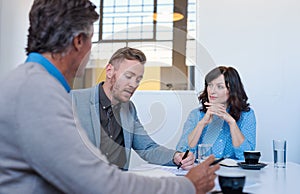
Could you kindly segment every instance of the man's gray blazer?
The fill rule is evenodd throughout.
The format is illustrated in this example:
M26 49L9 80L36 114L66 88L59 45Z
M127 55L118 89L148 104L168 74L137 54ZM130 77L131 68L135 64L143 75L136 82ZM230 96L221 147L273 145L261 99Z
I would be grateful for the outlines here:
M151 163L159 164L174 165L172 160L175 152L175 150L168 149L155 143L148 135L143 126L140 122L137 115L136 109L131 100L129 102L121 104L120 114L121 124L123 130L127 161L125 165L125 169L127 169L129 165L131 148L132 148L138 153L140 157L147 161ZM82 128L86 131L88 136L91 141L96 147L100 148L100 142L101 140L100 135L101 131L100 128L99 105L99 84L91 88L72 91L72 101L74 109L79 119Z

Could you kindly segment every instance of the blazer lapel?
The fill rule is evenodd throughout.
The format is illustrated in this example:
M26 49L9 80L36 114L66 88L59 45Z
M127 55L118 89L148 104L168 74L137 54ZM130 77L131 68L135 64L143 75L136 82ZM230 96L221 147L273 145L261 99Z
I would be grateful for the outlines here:
M126 155L127 159L129 158L130 150L132 146L132 139L133 134L132 129L134 128L133 123L134 122L131 118L130 120L131 116L128 108L128 104L127 103L123 103L121 106L120 111L120 116L123 132L125 148L126 148Z
M99 106L99 94L98 89L99 85L96 85L90 92L90 109L91 119L94 135L96 142L96 147L100 148L100 136L101 132L100 125Z

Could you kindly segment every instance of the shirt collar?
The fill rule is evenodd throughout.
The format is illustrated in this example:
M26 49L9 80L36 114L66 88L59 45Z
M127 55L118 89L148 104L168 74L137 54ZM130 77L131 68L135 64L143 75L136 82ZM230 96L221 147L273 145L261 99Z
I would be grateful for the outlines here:
M105 93L103 87L104 82L101 82L99 85L99 101L101 102L99 102L102 108L102 109L106 109L110 107L111 106L111 102L110 100Z
M58 80L63 86L68 93L69 93L71 88L70 87L66 80L60 71L47 59L42 55L38 53L34 52L33 52L29 54L26 60L26 62L34 62L39 64L43 66L48 72L50 74Z
M115 105L112 106L110 99L108 98L104 91L103 86L104 82L101 82L99 85L99 101L100 105L102 108L103 109L109 109L107 108L111 107L115 110L119 110L121 106L121 103L119 103Z

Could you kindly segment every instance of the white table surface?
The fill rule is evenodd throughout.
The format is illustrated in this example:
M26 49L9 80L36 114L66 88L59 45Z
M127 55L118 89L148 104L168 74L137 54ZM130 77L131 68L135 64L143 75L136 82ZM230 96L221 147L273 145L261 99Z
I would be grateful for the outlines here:
M217 174L226 173L232 173L236 172L246 174L246 181L245 186L243 192L247 193L258 194L279 194L300 193L300 165L296 163L288 162L286 168L275 168L273 164L274 163L262 162L268 164L267 166L259 170L246 170L239 167L229 167L221 166L220 170L216 172ZM164 172L164 167L149 164L129 171L135 173L142 175L149 176L154 176L158 177L163 176L173 176L175 175L169 172ZM213 190L220 191L220 188L218 182L218 176L215 181L216 185Z
M299 187L300 185L300 165L292 162L288 162L286 168L275 168L273 163L263 162L268 164L267 166L259 170L246 170L239 167L225 167L221 166L220 170L216 173L231 172L238 172L246 174L246 183L243 192L257 194L281 194L296 193L300 193ZM219 184L218 186L217 183L215 188L219 189Z

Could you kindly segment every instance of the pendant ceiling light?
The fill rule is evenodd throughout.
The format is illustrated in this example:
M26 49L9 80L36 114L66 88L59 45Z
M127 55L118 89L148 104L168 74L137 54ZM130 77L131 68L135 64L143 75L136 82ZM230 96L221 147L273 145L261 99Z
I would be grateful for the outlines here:
M175 13L177 12L173 13L164 12L160 13L154 13L153 15L153 19L154 21L163 22L169 22L174 21L172 22L178 21L183 19L185 17L180 13Z

